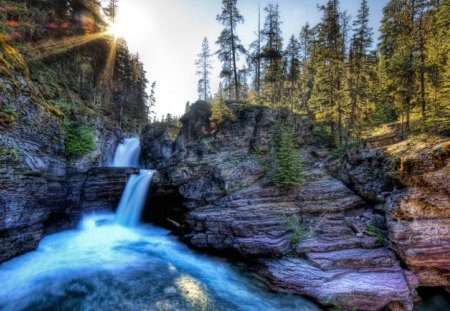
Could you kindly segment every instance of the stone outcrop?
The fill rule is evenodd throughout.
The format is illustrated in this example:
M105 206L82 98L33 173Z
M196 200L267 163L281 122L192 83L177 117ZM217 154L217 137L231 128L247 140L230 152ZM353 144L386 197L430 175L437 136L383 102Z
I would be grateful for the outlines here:
M209 122L209 111L205 103L199 103L200 107L193 106L189 116L182 117L183 125L176 140L160 127L156 130L148 128L143 133L156 133L151 140L144 135L143 154L158 170L153 182L152 198L177 195L182 198L184 209L175 221L180 224L182 238L194 247L222 254L237 255L257 264L257 270L267 278L275 289L310 296L325 305L338 305L348 309L369 310L411 310L417 295L415 291L418 281L412 273L402 267L394 252L385 246L389 244L387 223L383 211L371 206L341 181L329 175L324 166L325 158L314 148L309 146L312 130L312 124L308 116L296 116L291 121L299 139L296 143L300 148L306 182L303 187L291 189L281 189L272 186L265 167L270 159L273 129L276 122L286 122L287 115L280 111L258 107L249 107L235 110L234 115L213 128ZM164 208L152 205L148 209L158 210ZM159 137L163 138L162 142L154 141Z
M4 78L0 79L3 90L0 94L0 106L14 116L14 121L7 126L0 127L0 245L2 251L0 255L0 262L35 248L45 232L44 223L48 218L52 210L65 202L65 166L63 137L63 131L60 117L45 107L44 103L33 99L36 93L29 81L22 76L15 80Z
M373 149L355 149L348 153L341 163L340 178L353 188L363 197L373 202L379 210L385 213L391 247L411 271L418 277L420 286L450 286L450 160L450 141L446 139L435 139L431 141L406 141Z
M96 167L89 170L89 171L82 187L81 202L81 212L86 213L106 211L110 211L115 209L121 197L127 181L128 176L130 175L139 173L139 169L135 168L123 168L101 167Z

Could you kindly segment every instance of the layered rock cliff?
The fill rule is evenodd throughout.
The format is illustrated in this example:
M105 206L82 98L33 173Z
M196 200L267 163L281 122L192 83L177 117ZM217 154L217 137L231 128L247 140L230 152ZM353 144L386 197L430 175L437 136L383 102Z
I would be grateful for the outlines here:
M357 148L348 153L341 161L341 168L337 175L364 198L373 202L377 209L385 213L390 246L413 273L418 277L420 286L450 286L450 144L450 140L443 137L433 137L426 140L412 139L388 145L382 145L377 148Z
M143 131L143 156L158 169L152 188L152 201L148 208L159 221L176 227L182 238L194 247L224 255L241 257L251 262L270 282L275 289L307 295L326 305L362 310L410 310L419 299L416 292L417 286L444 285L446 265L448 261L445 219L433 217L445 209L446 183L437 184L440 176L445 172L446 158L440 150L435 152L441 160L431 171L429 165L419 174L411 174L409 160L403 158L399 169L403 174L391 176L392 161L386 161L381 158L370 160L363 156L338 173L341 163L330 162L325 152L311 143L312 122L308 116L292 116L279 111L261 107L235 108L233 116L214 127L209 122L210 112L206 103L196 103L181 120L183 124L177 137L173 137L173 128L166 131L163 125L151 125ZM271 148L274 125L280 122L291 122L294 126L306 181L303 186L289 189L278 188L273 186L265 168ZM401 180L412 176L421 180L421 187L433 185L439 191L415 190L413 185ZM425 224L442 225L443 236L424 229ZM424 206L434 203L436 213L429 213L425 207L418 211L418 201ZM165 203L176 197L182 207ZM423 223L410 215L416 212L422 213ZM360 149L362 153L374 154L382 151ZM434 147L441 150L448 147ZM432 283L430 279L441 280Z

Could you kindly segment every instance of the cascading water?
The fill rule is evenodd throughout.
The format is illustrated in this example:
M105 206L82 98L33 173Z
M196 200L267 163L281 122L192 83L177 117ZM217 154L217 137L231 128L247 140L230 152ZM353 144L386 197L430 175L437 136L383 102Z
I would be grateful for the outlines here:
M114 167L139 167L139 158L141 149L140 146L140 142L139 138L129 138L125 139L123 143L119 144L116 150L114 158L112 165Z
M141 169L138 175L132 175L128 181L118 206L115 218L116 223L121 225L130 227L138 224L142 212L153 175L155 171ZM139 138L130 138L126 140L117 147L113 163L113 167L139 167L140 147L140 142Z
M0 310L5 311L31 310L35 311L54 310L70 311L105 310L139 311L144 310L239 310L246 311L275 310L316 311L320 309L310 302L300 297L270 292L264 282L242 269L236 267L225 261L197 254L170 236L168 231L148 225L137 224L154 171L141 170L140 174L131 177L124 192L116 215L110 214L86 216L78 229L51 235L42 240L38 249L0 265ZM119 167L138 163L139 154L134 152L139 148L138 140L125 140L124 146L133 146L133 148L118 149L116 162ZM132 151L133 156L127 153Z
M135 226L139 221L145 202L150 184L155 171L147 170L140 170L139 175L132 175L128 181L125 189L118 206L115 219L116 223L126 226Z

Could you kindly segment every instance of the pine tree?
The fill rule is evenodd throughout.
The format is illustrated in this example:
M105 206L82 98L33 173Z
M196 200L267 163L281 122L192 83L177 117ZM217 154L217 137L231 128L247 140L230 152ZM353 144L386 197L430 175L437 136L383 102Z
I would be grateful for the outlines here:
M450 26L450 0L444 0L438 1L431 1L429 13L426 23L426 32L428 36L425 43L426 67L426 79L428 82L428 88L426 92L429 105L428 109L432 112L432 125L435 131L437 128L437 123L440 121L448 122L450 118Z
M304 180L303 175L303 171L301 163L295 147L293 137L292 128L289 124L279 125L275 128L274 135L274 171L273 180L275 185L281 187L295 187L303 184Z
M241 43L239 38L236 33L236 28L239 23L243 23L244 19L237 8L237 0L222 0L222 12L216 18L218 22L224 26L224 27L216 43L221 47L217 52L219 59L222 61L223 65L221 77L227 79L230 88L231 86L231 76L234 80L234 91L235 99L239 101L239 82L237 64L239 58L239 54L245 53L245 50Z
M281 102L283 91L284 68L283 57L283 39L281 29L281 19L278 4L268 4L264 9L267 15L266 16L262 36L263 46L261 55L264 61L263 68L264 66L264 88L266 101L276 106Z
M369 91L369 80L373 64L370 62L369 53L373 40L372 37L373 32L369 25L369 8L366 0L362 0L361 5L356 19L353 24L354 28L354 33L349 54L349 73L350 75L348 84L349 88L350 106L349 131L350 135L353 133L360 134L362 123L368 116L368 112L370 104Z
M109 0L108 6L105 9L105 13L108 18L109 18L111 25L115 24L115 21L117 16L118 10L118 4L119 0Z
M258 3L258 28L256 33L257 39L251 43L249 51L249 57L248 61L249 67L253 69L254 72L253 77L253 85L256 95L256 101L259 102L261 93L261 71L262 51L261 53L262 45L262 36L260 20L261 20L260 13L260 8Z
M293 34L292 35L286 48L285 53L286 62L287 66L287 73L286 77L287 83L287 101L290 106L291 110L293 111L300 98L299 90L300 70L300 62L299 58L300 52L300 44Z
M338 145L342 145L344 136L343 129L343 92L342 81L344 66L343 39L341 31L340 18L338 7L339 3L338 0L329 0L326 5L320 8L325 13L319 26L317 43L315 52L317 57L315 66L317 71L315 75L314 85L310 101L310 105L316 114L319 121L325 122L329 125L331 133L335 138Z
M308 23L302 27L299 37L301 60L301 75L300 79L301 97L301 105L300 109L310 113L309 103L313 89L316 70L315 61L317 57L316 50L316 38L318 30L317 27L311 28Z
M209 78L210 72L212 68L210 58L211 56L208 39L205 37L202 43L202 51L196 56L198 57L195 63L197 67L197 71L196 73L199 78L198 83L198 89L199 99L206 101L208 101L210 94L210 82Z
M401 129L409 133L410 125L410 120L413 97L416 92L415 78L416 72L414 58L416 47L416 43L414 37L414 21L416 0L391 0L383 10L384 16L382 20L380 49L381 55L386 60L386 67L387 75L392 79L395 86L395 102L400 109L403 123L403 117L406 117L405 127Z

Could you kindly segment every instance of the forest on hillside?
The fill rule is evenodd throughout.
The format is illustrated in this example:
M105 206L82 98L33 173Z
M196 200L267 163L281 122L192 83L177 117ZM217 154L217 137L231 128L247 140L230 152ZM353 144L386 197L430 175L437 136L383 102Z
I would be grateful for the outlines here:
M450 120L450 0L390 0L384 8L380 31L379 45L375 46L374 30L369 26L370 14L367 0L362 0L357 15L352 19L346 11L342 11L338 0L330 0L317 8L322 15L320 24L299 26L299 34L293 35L285 44L281 28L282 20L279 4L269 3L260 14L260 22L255 32L255 41L247 48L242 45L239 36L239 27L245 20L240 13L238 0L222 0L222 10L216 20L224 27L216 42L218 50L214 52L206 37L202 43L201 52L196 60L199 98L212 101L217 120L227 114L226 101L242 101L249 104L289 109L294 112L312 114L316 121L316 131L324 143L340 147L356 143L382 125L395 123L402 136L440 133ZM211 97L209 84L211 68L211 59L215 55L222 62L221 81L218 93ZM246 60L243 67L239 66L239 58Z
M259 23L255 29L255 41L245 48L239 38L240 27L244 22L237 0L222 0L222 10L215 18L224 27L213 46L204 38L196 63L197 67L199 98L213 103L213 121L217 123L229 114L226 102L233 101L284 109L313 116L316 122L316 134L327 146L346 147L360 141L386 124L394 124L403 137L441 132L450 119L450 29L450 0L390 0L384 8L379 38L374 37L375 31L369 26L370 12L367 0L362 0L357 14L354 18L341 9L338 0L331 0L317 7L322 21L316 25L299 25L299 31L284 42L281 27L283 21L278 3L270 3L259 12ZM105 116L125 128L137 131L150 121L158 121L151 113L155 102L155 82L150 85L139 56L130 52L124 39L116 37L107 31L120 9L120 1L76 0L60 1L40 0L0 0L0 24L1 40L13 46L23 55L31 79L38 85L43 96L50 106L64 113L66 130L74 136L92 136L92 120L99 116ZM220 76L222 82L217 93L211 95L210 82L212 57L218 57L222 64ZM2 73L13 75L7 61L3 58ZM168 114L162 121L173 122L177 119Z
M118 0L112 0L104 3L94 0L70 0L64 1L42 0L0 0L0 39L2 45L12 45L21 55L15 55L15 50L5 48L0 62L0 72L4 75L16 80L20 74L15 65L23 56L26 75L39 89L40 93L51 109L63 116L66 135L66 151L69 155L76 156L87 152L94 147L94 122L97 117L106 117L126 130L137 131L148 122L155 99L146 91L149 85L143 65L138 55L130 52L124 39L116 37L108 32L108 28L113 22L118 10ZM7 106L0 108L5 113L15 113ZM11 55L6 55L5 51L9 51Z

